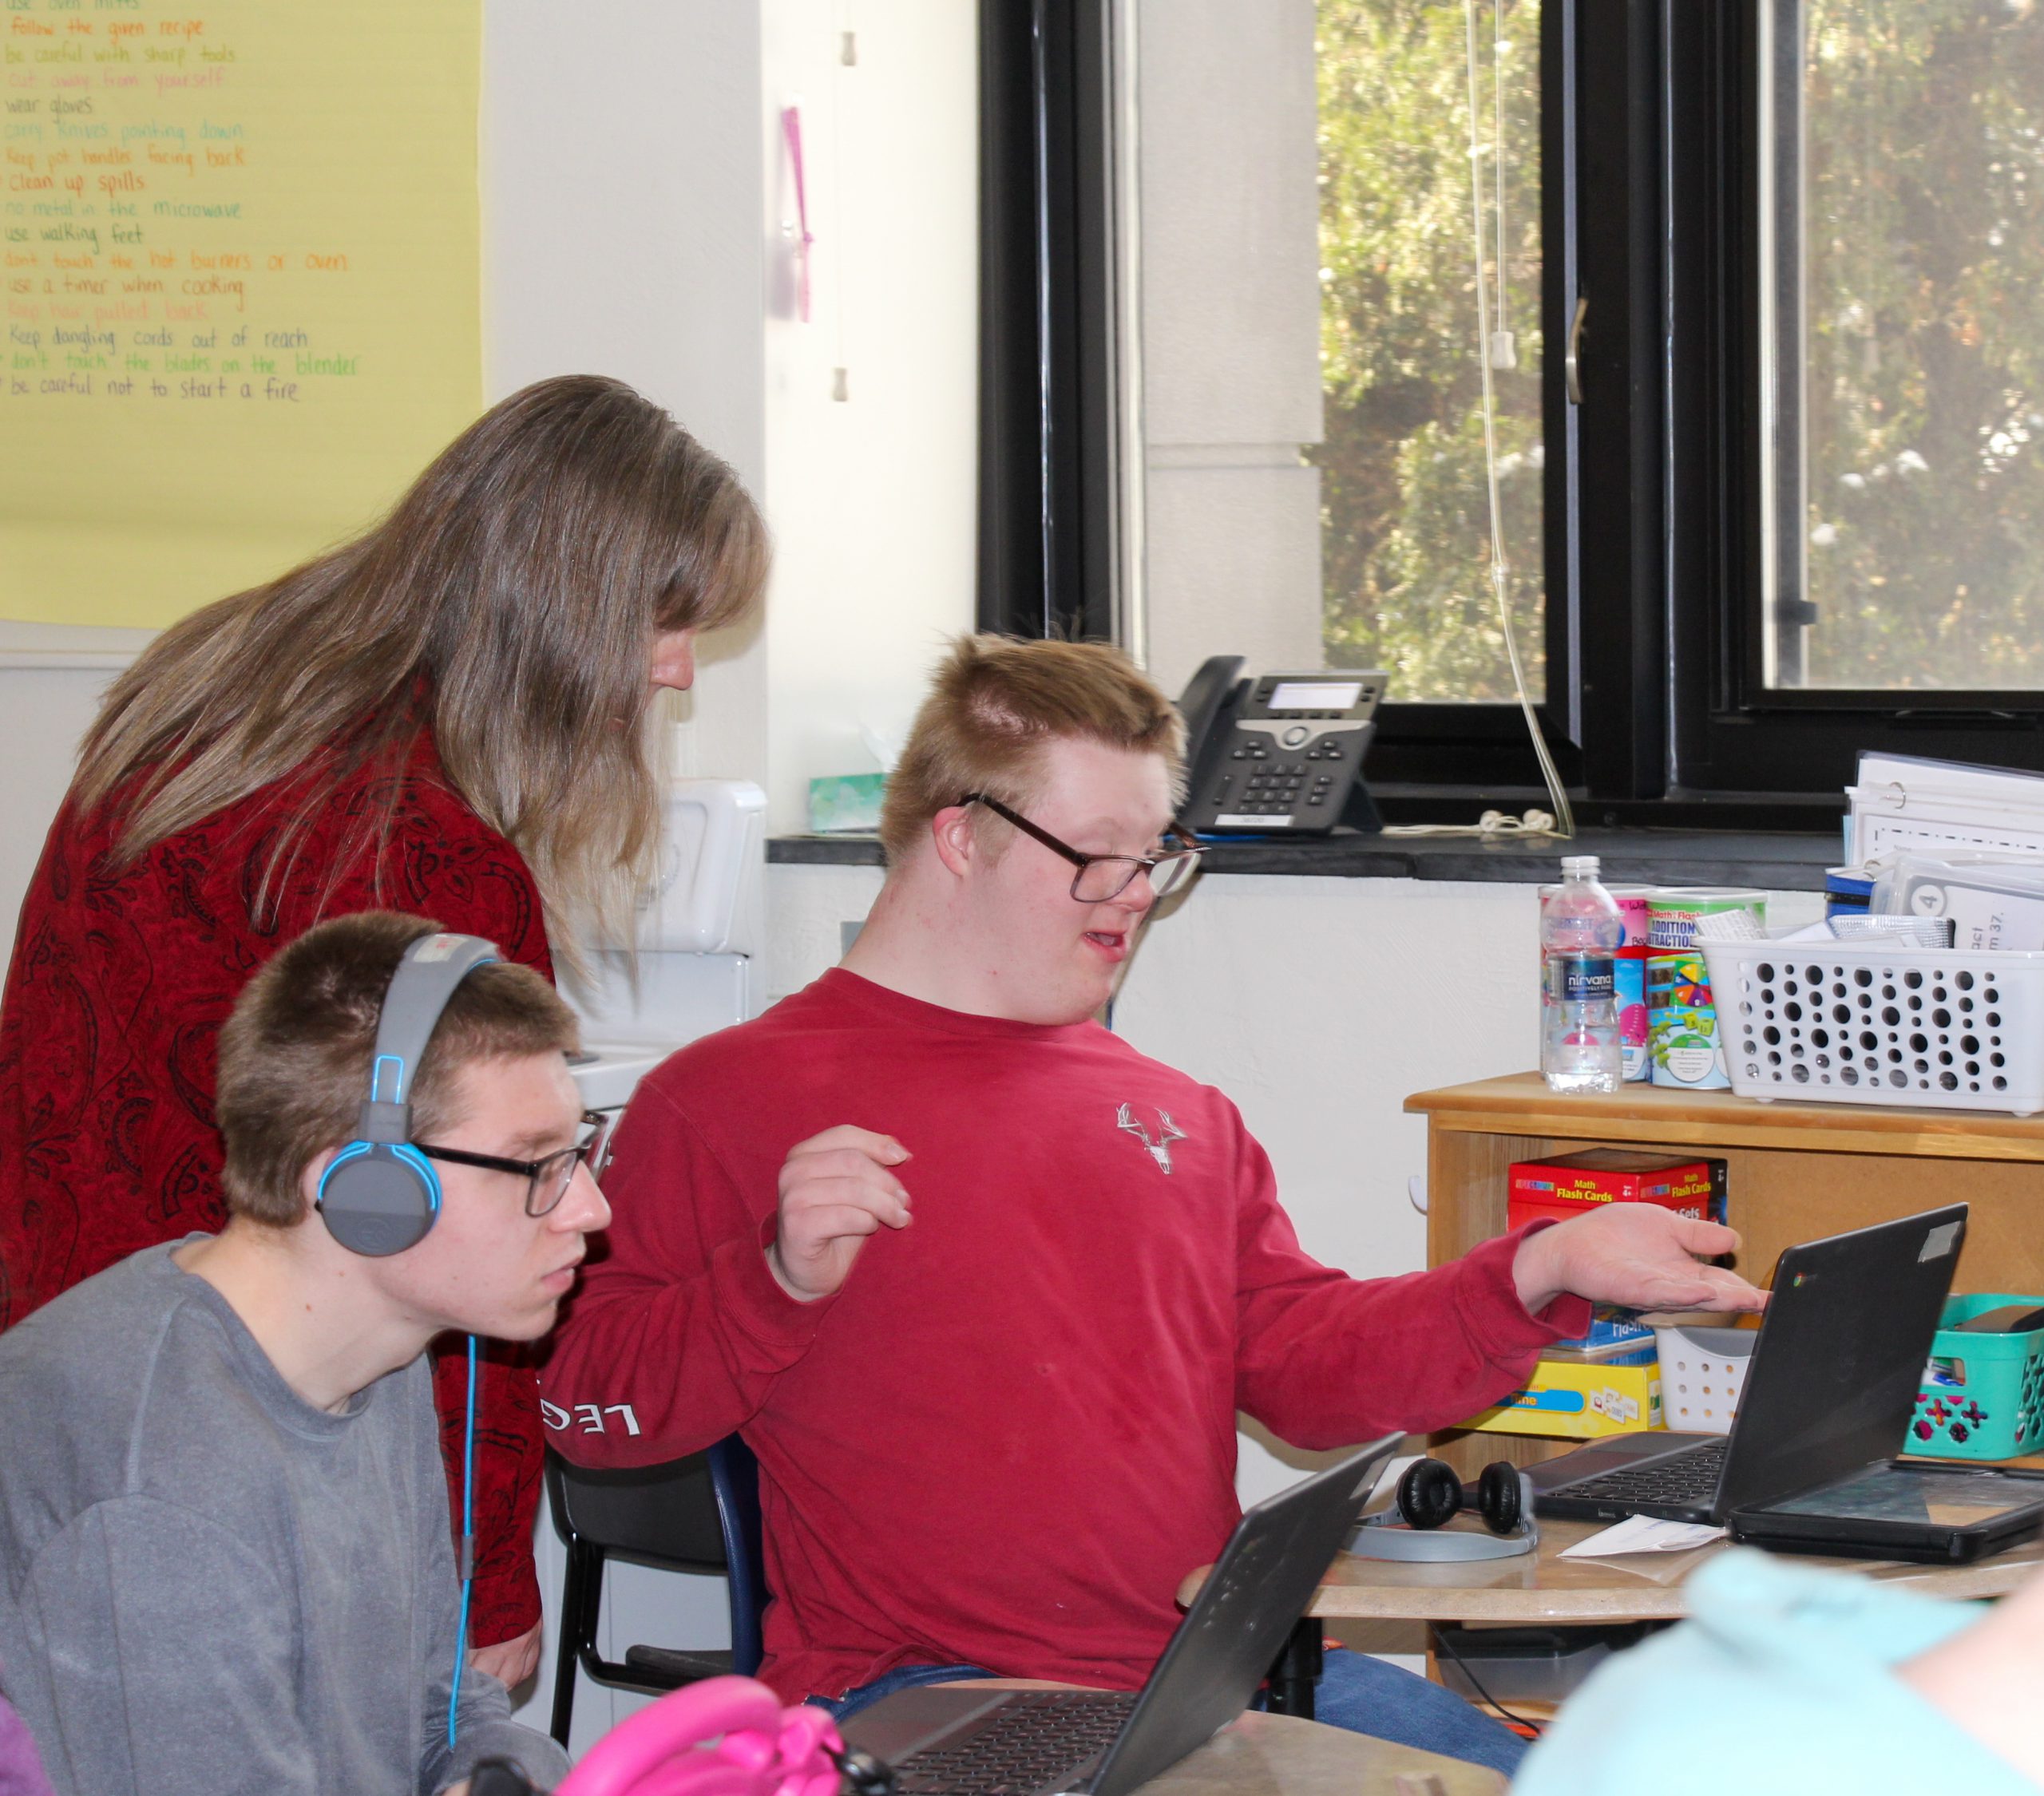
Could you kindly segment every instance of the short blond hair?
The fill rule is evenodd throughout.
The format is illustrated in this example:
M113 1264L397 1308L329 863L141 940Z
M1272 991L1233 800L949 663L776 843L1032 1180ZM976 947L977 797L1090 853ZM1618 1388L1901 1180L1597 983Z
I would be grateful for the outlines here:
M244 987L220 1034L216 1108L225 1149L221 1183L230 1213L274 1227L295 1226L306 1213L299 1180L307 1165L355 1137L385 998L406 947L439 925L419 916L368 911L332 919L300 935L266 964ZM477 967L458 985L437 1022L410 1087L413 1136L425 1140L458 1122L454 1078L465 1066L479 1061L576 1050L579 1036L575 1015L544 978L525 966L498 961Z
M925 837L932 818L969 793L984 793L1020 809L1037 797L1043 775L1041 750L1057 739L1079 739L1165 758L1176 790L1182 775L1184 726L1172 702L1119 650L1111 645L978 635L961 637L937 670L899 761L887 781L879 831L889 864L898 864Z

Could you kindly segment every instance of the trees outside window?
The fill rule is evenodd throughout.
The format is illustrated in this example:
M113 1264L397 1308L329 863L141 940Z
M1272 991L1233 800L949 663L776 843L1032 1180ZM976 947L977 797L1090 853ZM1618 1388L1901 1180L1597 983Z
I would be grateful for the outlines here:
M1544 686L1540 283L1539 0L1487 0L1477 8L1472 84L1470 15L1460 0L1319 0L1317 28L1325 440L1308 454L1321 475L1324 642L1330 665L1386 667L1400 701L1509 700L1515 696L1491 582L1476 284L1478 220L1472 189L1471 94L1475 87L1483 275L1491 329L1511 334L1514 367L1495 367L1499 488L1514 625L1535 699ZM1499 196L1503 195L1503 318L1499 317Z
M1789 445L1781 482L1780 588L1808 603L1769 663L1771 686L1921 691L2044 687L2044 12L2030 0L1806 0L1774 8L1786 53L1770 65L1800 74L1769 96L1765 115L1776 133L1778 301L1772 330L1787 418L1802 418L1800 465Z

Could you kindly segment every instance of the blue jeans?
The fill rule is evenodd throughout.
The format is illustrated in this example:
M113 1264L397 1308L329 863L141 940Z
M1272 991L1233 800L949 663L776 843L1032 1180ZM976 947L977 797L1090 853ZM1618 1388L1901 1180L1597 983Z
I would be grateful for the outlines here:
M1530 1747L1527 1741L1441 1685L1372 1656L1329 1646L1325 1652L1323 1675L1315 1692L1315 1718L1321 1722L1495 1769L1510 1777Z
M1370 1656L1329 1646L1325 1655L1324 1671L1315 1693L1315 1718L1323 1723L1492 1768L1510 1776L1528 1748L1527 1742L1446 1688ZM940 1683L989 1677L996 1674L970 1665L901 1666L833 1701L810 1698L842 1721L897 1691Z

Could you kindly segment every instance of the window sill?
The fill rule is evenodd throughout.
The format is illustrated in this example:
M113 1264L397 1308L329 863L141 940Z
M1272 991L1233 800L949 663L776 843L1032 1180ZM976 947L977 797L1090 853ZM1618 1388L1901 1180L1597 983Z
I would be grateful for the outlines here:
M1479 840L1469 837L1393 837L1346 832L1325 838L1231 841L1209 845L1202 861L1202 875L1274 874L1302 876L1540 884L1558 880L1563 854L1596 854L1606 884L1729 885L1790 891L1822 891L1825 871L1839 862L1842 848L1838 834L1689 832L1633 829L1587 829L1569 842ZM847 834L786 836L766 844L766 859L774 864L878 867L885 862L876 837Z

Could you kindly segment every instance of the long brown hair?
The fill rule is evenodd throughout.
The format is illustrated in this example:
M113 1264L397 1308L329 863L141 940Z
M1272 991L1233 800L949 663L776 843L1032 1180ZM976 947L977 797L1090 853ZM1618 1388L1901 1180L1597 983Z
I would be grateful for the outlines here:
M366 762L401 768L421 731L430 728L448 779L479 817L519 848L539 884L555 946L574 965L584 932L618 918L648 868L657 839L659 790L644 729L653 633L735 623L755 604L765 582L770 548L763 522L731 469L627 385L597 376L570 376L536 382L491 409L444 450L376 528L271 582L211 604L165 631L112 686L83 747L74 794L80 809L117 801L121 861L301 768L310 775L295 823L279 833L257 902L265 904L324 797ZM391 781L387 808L361 826L386 837L399 794Z

